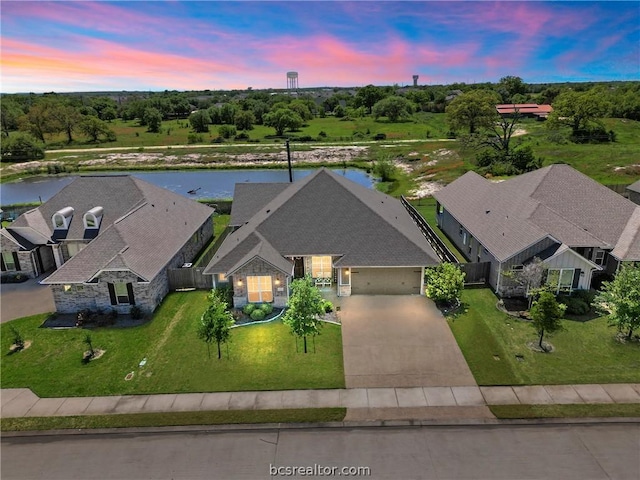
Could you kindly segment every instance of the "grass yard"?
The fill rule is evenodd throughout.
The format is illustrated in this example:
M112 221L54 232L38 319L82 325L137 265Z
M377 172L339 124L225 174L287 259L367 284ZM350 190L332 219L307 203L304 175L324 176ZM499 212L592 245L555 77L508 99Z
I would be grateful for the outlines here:
M103 357L85 365L80 361L85 347L83 340L88 330L52 330L39 327L46 316L40 315L12 321L1 325L2 341L1 388L29 387L40 397L193 392L330 388L344 388L341 331L340 326L325 324L321 335L315 339L316 353L296 353L296 342L286 326L279 322L233 329L227 357L226 348L222 359L218 360L215 353L216 347L212 345L212 357L208 359L206 345L196 337L197 322L205 308L207 291L171 293L159 308L152 321L140 327L120 329L96 329L90 331L94 347L107 350ZM10 325L16 327L27 341L32 341L30 348L13 355L8 354L11 341ZM128 372L135 372L132 380L124 381ZM144 367L137 366L144 357L148 360Z
M526 345L528 341L537 341L537 334L531 325L500 312L495 307L498 298L488 289L471 289L463 291L462 300L465 311L447 320L479 385L572 384L591 383L640 383L640 343L621 344L614 339L615 330L608 326L605 317L582 323L564 320L565 330L544 338L555 347L556 352L545 354L533 352ZM523 358L519 361L515 355L519 355Z
M560 418L578 418L611 417L640 417L640 404L573 404L569 405L493 405L488 407L496 417L503 419Z
M0 430L5 431L19 431L65 429L152 427L169 426L204 425L236 424L334 422L339 422L343 420L347 410L343 408L321 408L317 409L248 410L228 411L183 412L104 415L49 417L4 418L0 420Z
M428 197L417 200L411 202L414 207L433 229L438 236L447 246L456 257L460 263L465 263L467 262L463 255L447 237L442 230L438 227L436 217L436 200L432 197Z

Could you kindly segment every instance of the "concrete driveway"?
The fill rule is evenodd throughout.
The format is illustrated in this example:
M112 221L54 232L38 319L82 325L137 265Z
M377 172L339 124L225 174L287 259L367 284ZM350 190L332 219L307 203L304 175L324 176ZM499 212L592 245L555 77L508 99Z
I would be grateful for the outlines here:
M431 301L422 296L352 296L342 298L341 315L346 388L404 387L427 386L477 386L469 368L443 316Z
M14 319L42 313L55 312L55 306L50 286L39 285L38 281L49 275L47 274L36 279L31 279L24 283L10 284L4 284L0 285L0 322L3 323Z

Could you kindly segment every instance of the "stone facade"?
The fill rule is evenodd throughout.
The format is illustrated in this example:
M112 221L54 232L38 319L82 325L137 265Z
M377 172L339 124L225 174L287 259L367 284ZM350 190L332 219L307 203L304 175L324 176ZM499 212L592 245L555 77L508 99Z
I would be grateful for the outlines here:
M18 273L26 275L30 278L35 278L38 273L34 265L34 258L35 252L22 250L20 246L11 241L7 240L3 236L2 243L2 253L16 253L18 258L19 269L13 270L3 271L1 275L12 275Z
M247 276L270 276L272 283L273 305L279 307L284 307L288 300L288 276L268 263L255 257L254 259L235 272L232 279L233 283L234 301L234 307L242 307L248 303L247 292Z
M180 267L184 263L191 262L195 256L211 238L213 234L213 217L210 217L181 249L170 259L165 267L149 282L143 282L132 272L128 270L112 271L103 271L97 278L95 283L89 283L69 285L56 284L52 285L52 289L57 312L62 313L75 313L84 309L108 311L114 309L120 314L130 313L131 304L112 305L108 284L118 282L131 283L135 304L146 314L152 313L162 301L169 291L167 269Z

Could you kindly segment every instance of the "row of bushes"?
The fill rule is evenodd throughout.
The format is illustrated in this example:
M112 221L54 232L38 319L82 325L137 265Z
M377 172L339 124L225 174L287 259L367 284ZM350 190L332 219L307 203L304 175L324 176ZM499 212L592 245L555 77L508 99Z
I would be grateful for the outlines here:
M250 316L253 321L260 321L265 319L265 317L273 312L273 308L272 304L266 303L260 304L249 304L245 305L243 309L243 313Z
M591 305L596 294L588 290L575 290L569 295L559 295L557 298L558 302L567 306L566 313L572 315L586 315L591 309Z

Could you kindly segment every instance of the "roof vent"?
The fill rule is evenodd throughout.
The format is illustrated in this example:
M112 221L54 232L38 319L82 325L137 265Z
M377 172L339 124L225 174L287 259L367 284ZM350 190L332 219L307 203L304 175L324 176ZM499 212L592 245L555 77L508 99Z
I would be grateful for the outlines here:
M83 221L85 229L99 229L103 215L104 208L100 206L96 206L85 213L83 217Z
M64 207L53 214L52 219L53 226L54 230L68 230L71 221L75 210L71 207Z

